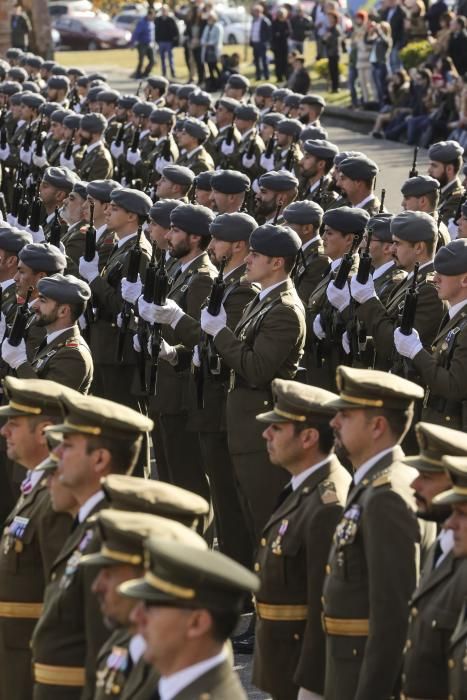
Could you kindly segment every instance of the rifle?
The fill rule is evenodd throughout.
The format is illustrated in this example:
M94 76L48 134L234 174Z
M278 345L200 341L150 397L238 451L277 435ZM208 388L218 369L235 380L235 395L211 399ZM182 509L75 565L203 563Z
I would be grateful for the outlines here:
M359 265L356 277L357 281L361 284L365 284L368 282L369 276L371 270L372 258L370 254L370 246L373 233L373 229L369 227L367 235L367 240L366 244L365 249L360 258Z
M155 323L151 330L151 350L152 360L149 385L149 394L153 396L157 394L157 384L158 362L162 341L162 324ZM166 259L165 256L165 251L162 250L155 276L154 297L154 303L162 307L166 302L168 287L168 277L165 266Z
M95 256L96 250L96 230L94 224L94 208L95 206L94 201L90 201L90 217L89 226L86 232L85 245L84 257L85 261L89 262L93 260Z
M353 263L353 257L361 241L362 236L359 234L355 234L351 247L348 253L346 253L342 260L333 283L337 289L342 289L346 283Z
M29 316L29 303L33 291L33 287L29 287L26 297L22 305L18 306L15 316L8 338L10 345L17 347L23 338Z
M167 137L163 144L163 146L161 152L161 157L165 159L166 161L170 161L171 157L171 147L169 135L167 135Z
M273 134L269 140L266 149L265 154L265 158L271 158L274 152L275 144L275 138Z
M221 370L221 359L219 355L213 347L212 338L202 330L199 344L200 366L197 372L196 379L198 408L204 408L204 400L203 393L205 374L208 373L215 375L219 375ZM219 269L218 276L214 280L207 306L208 312L214 316L218 316L221 308L225 292L224 270L227 262L227 258L223 256Z
M255 129L252 134L250 138L248 149L246 155L248 159L254 158L255 152L256 138L257 134L257 130Z
M323 194L324 182L324 176L321 176L318 187L314 196L313 199L314 202L321 206L321 202Z
M277 222L283 205L282 202L278 204L273 221L273 225L277 225Z
M418 299L417 279L420 263L416 261L414 268L412 281L406 292L400 323L400 330L403 335L410 335L413 329L415 318ZM406 358L401 357L396 351L391 373L398 374L402 374L408 377L409 373L409 366Z
M30 120L25 132L22 144L22 148L26 151L29 151L31 147L33 137L32 120Z
M7 130L5 126L2 126L0 130L0 146L3 150L6 148L8 141L8 135Z
M296 158L295 147L299 137L298 134L294 134L292 142L288 150L285 162L285 169L291 172L294 167Z
M36 132L36 143L35 154L40 157L41 155L42 157L44 140L42 131L43 119L43 115L41 114L40 118Z
M29 220L29 229L33 232L39 232L41 214L42 208L42 201L40 198L39 193L40 179L38 179L36 183L36 187L35 194L31 208L31 214Z
M229 126L227 130L225 139L226 145L231 145L233 139L234 133L234 125L232 124L233 125Z
M78 91L76 86L73 86L70 91L68 95L69 105L70 109L74 109L72 108L80 103L80 101Z
M59 210L57 206L54 213L54 217L51 224L50 232L48 240L48 243L57 247L58 248L60 247L61 231L61 226L60 221Z
M18 169L14 188L13 193L11 210L11 214L17 219L23 193L25 188L24 183L24 176L23 163L21 162Z
M144 81L145 80L140 80L138 87L135 94L136 97L139 97L139 94L141 90L142 85Z
M145 360L148 336L148 324L140 317L138 325L138 336L141 348L141 353L137 353L138 365L141 389L144 393L147 393L146 380L146 367ZM142 290L142 295L144 300L149 303L153 302L155 292L156 276L156 256L157 246L153 241L152 248L151 259L146 269L144 282Z
M29 215L29 211L30 205L27 190L25 187L23 187L20 200L18 206L17 221L20 226L26 226L28 221Z
M126 277L129 282L133 283L137 281L141 257L142 253L140 244L143 227L143 223L138 226L137 238L134 245L130 251L128 269ZM131 305L128 301L123 301L122 312L122 323L119 332L117 346L117 361L121 363L123 360L124 343L128 328L131 316Z
M362 359L362 351L365 350L367 343L366 329L356 316L356 310L357 304L352 297L350 304L349 317L349 321L347 329L351 348L351 354L353 359ZM370 274L372 262L372 258L370 254L370 246L373 233L373 229L369 227L367 235L367 240L365 248L360 257L358 269L356 275L357 281L362 284L366 284Z
M133 154L137 151L139 144L142 127L143 118L141 117L133 135L132 142L129 149ZM134 166L126 161L126 178L128 187L134 187L134 183L132 182L134 173Z
M380 203L379 212L377 213L383 213L384 211L384 205L386 193L386 189L384 188L382 188L381 193L381 199Z
M419 147L415 145L414 150L412 166L411 170L409 172L409 178L416 177L418 176L417 164L417 160Z
M65 148L64 153L64 158L68 160L72 157L74 144L74 140L76 129L72 129L72 134Z

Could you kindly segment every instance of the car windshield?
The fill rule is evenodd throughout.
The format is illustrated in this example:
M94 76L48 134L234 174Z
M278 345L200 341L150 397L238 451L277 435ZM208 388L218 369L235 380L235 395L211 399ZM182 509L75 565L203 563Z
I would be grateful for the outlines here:
M103 30L107 30L113 27L111 23L107 21L96 18L92 18L86 21L86 25L96 31Z

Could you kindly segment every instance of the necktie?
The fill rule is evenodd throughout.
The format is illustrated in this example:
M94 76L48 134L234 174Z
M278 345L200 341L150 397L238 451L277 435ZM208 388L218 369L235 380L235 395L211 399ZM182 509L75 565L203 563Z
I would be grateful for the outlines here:
M32 484L31 471L28 471L27 475L26 476L21 483L20 488L21 493L22 495L26 495L30 493L32 489Z
M441 556L443 552L442 550L440 538L438 537L435 544L435 548L433 560L433 569L435 569L437 565L438 561Z
M79 517L77 514L73 520L73 521L71 529L71 533L75 531L79 525L80 523Z
M292 485L293 484L289 483L283 489L280 493L277 500L276 509L278 509L285 501L288 497L293 491Z
M46 347L47 343L47 335L41 342L39 346L37 348L35 352L35 356L36 356Z

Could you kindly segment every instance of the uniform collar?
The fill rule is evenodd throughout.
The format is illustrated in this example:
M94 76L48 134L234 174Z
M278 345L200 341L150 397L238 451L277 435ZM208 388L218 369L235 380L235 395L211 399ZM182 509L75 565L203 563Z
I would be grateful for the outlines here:
M171 700L179 694L182 690L190 685L196 680L212 669L226 661L227 657L224 648L220 653L208 659L183 669L182 670L167 677L161 676L158 688L160 700Z

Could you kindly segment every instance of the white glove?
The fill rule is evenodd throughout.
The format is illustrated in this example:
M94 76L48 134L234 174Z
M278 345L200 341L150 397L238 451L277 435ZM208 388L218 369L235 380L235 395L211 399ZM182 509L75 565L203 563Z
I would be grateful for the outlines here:
M73 106L73 111L78 114L82 113L81 112L81 105L82 104L78 103Z
M242 164L246 169L252 168L256 161L254 154L250 159L247 154L248 153L245 153L242 158Z
M260 166L266 170L267 172L273 170L274 170L274 155L268 157L263 153L260 158Z
M199 368L201 365L200 355L199 352L199 346L197 345L193 348L192 362L194 366Z
M66 158L64 153L60 153L60 165L61 167L65 167L72 171L75 170L76 166L73 156L69 158L70 159Z
M124 146L123 141L118 145L114 140L111 144L110 149L112 156L116 159L120 158L123 155L124 151Z
M79 262L79 273L89 284L100 275L98 266L99 262L99 257L97 251L92 261L88 262L83 258L85 257L80 257Z
M18 225L17 218L10 213L7 213L7 215L6 219L8 224L13 227L17 227Z
M139 353L141 352L141 346L139 338L137 333L133 335L133 347L136 352Z
M121 281L121 291L123 299L133 305L135 304L138 299L141 295L142 291L142 284L141 279L138 273L137 281L133 283L128 281L125 276Z
M45 235L42 226L39 226L39 227L38 231L32 231L29 226L25 227L24 226L24 230L29 233L32 237L34 243L40 243L44 241L45 241Z
M118 328L121 329L123 324L122 313L118 313L116 319L116 323Z
M312 328L314 333L317 338L321 340L325 338L327 336L326 335L323 328L321 323L320 314L318 314L314 319Z
M180 308L176 302L171 299L167 299L165 305L162 306L158 305L154 305L154 310L155 322L162 324L169 325L174 329L181 318L185 315L184 311Z
M135 165L141 161L141 153L140 149L133 151L129 148L126 155L126 159L128 163L134 166Z
M151 302L146 302L142 296L139 296L138 307L139 316L145 321L151 324L155 324L155 304Z
M453 217L448 222L447 228L451 238L451 240L455 240L458 236L458 226L455 222Z
M345 353L349 355L351 351L349 338L348 333L346 330L343 335L341 340L343 349Z
M177 364L177 353L176 348L170 345L162 338L159 356L160 358L166 360L169 364L173 365Z
M23 338L17 347L11 346L7 338L2 343L1 349L2 359L14 369L16 369L27 361L26 346Z
M329 301L334 308L341 312L350 305L351 298L348 283L346 283L342 289L337 288L332 281L327 287L326 291L326 295Z
M21 162L29 166L31 162L32 158L32 154L33 152L31 148L30 149L26 151L22 146L20 149L20 158Z
M394 330L394 341L397 352L404 357L412 359L423 349L422 343L421 343L418 331L414 328L409 335L403 335L399 327Z
M350 285L350 289L352 297L359 303L362 304L372 298L377 298L375 290L372 276L370 275L366 284L362 284L358 282L356 275L351 278Z
M5 336L6 330L6 322L4 314L2 313L0 317L0 343L2 342Z
M7 143L5 147L6 148L0 148L0 160L4 161L8 159L10 155L11 151L10 152L10 147Z
M161 156L160 156L156 159L155 166L155 171L162 175L164 168L169 166L173 164L172 161L167 160Z
M257 194L260 192L260 188L258 178L256 178L253 182L251 187L254 193Z
M324 700L324 696L317 694L302 687L300 687L297 697L297 700Z
M32 157L32 161L35 166L39 168L42 168L46 166L48 161L46 156L44 153L40 156L35 153L33 153Z
M226 156L229 156L234 152L235 148L235 143L233 139L231 143L227 144L226 140L224 138L221 144L221 153Z
M221 307L219 315L215 316L211 315L205 307L201 313L201 326L204 331L208 334L214 337L227 325L227 318L225 310L223 306Z

